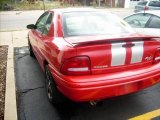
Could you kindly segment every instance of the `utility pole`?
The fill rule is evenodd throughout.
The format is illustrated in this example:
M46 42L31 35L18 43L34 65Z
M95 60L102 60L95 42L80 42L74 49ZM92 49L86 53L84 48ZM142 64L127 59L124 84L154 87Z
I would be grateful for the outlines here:
M99 0L99 8L101 5L101 0Z
M111 9L112 7L112 0L111 0L110 4L111 2Z
M17 0L14 0L14 4L18 3L17 2Z
M45 7L44 0L43 1L43 7L45 13Z

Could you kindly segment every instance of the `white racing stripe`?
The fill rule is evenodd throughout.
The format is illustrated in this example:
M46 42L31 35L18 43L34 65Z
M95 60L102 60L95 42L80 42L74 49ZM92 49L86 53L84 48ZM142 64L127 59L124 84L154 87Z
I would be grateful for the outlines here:
M112 57L111 62L111 66L116 66L125 65L125 61L127 58L126 59L126 54L127 48L121 46L127 43L123 42L120 42L122 43L114 43L110 45L112 45L111 49ZM137 63L142 61L144 51L144 47L142 46L144 46L144 42L143 41L140 41L136 42L131 42L135 45L132 47L131 48L131 53L132 51L131 55L132 53L131 60L131 64L133 63Z
M132 52L131 64L132 63L137 63L142 61L144 51L144 47L142 46L144 46L144 42L142 41L140 41L136 42L131 42L136 45L131 48Z
M121 46L127 43L123 42L120 42L122 43L114 43L110 45L112 45L111 48L112 57L111 62L111 66L115 66L124 65L125 64L126 54L126 48L125 48Z

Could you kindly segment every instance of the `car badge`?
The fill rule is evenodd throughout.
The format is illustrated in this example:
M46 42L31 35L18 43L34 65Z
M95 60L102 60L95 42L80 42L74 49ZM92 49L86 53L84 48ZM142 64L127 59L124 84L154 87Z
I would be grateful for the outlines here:
M146 59L144 60L149 61L153 59L153 57L152 56L148 56L144 58Z
M125 44L123 45L122 46L122 47L129 48L134 47L136 45L134 44Z

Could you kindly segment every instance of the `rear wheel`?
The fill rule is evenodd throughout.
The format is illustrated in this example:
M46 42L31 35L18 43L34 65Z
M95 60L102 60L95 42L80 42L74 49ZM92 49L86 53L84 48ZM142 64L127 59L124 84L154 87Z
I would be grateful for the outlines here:
M35 57L35 55L34 55L32 47L28 39L28 43L29 53L31 57Z
M46 84L47 96L50 102L54 104L57 104L64 103L66 99L59 91L57 88L56 84L50 72L49 67L50 66L46 65L45 70L45 76Z

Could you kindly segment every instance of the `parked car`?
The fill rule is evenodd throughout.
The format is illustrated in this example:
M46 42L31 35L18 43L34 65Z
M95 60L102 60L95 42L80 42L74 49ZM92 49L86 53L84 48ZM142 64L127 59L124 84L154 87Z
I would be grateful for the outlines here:
M142 1L138 2L138 3L135 7L135 8L134 12L138 12L142 11L146 10L144 11L149 10L160 10L160 1L158 0L146 0Z
M67 8L65 9L55 9L47 11L41 15L35 25L33 24L28 25L27 28L31 29L28 34L28 39L30 55L36 57L45 74L47 93L49 99L52 103L57 104L63 102L64 98L68 98L74 101L80 102L81 101L93 101L105 99L111 97L123 95L135 92L153 85L160 82L160 39L152 37L140 35L134 32L130 26L124 21L118 17L110 13L94 9L76 8Z
M151 35L158 36L160 37L160 10L155 10L157 11L147 11L144 13L145 12L141 12L134 14L133 14L125 18L123 19L134 28L136 32L147 35Z

